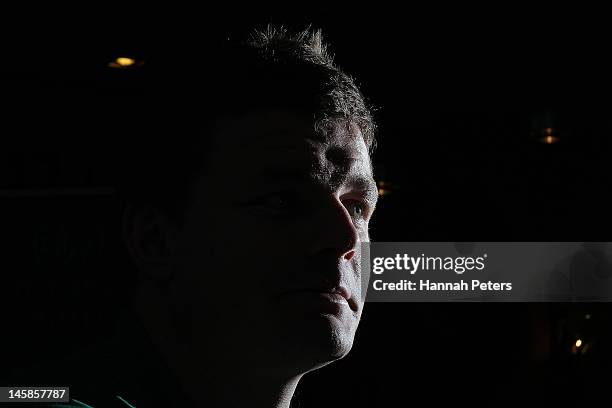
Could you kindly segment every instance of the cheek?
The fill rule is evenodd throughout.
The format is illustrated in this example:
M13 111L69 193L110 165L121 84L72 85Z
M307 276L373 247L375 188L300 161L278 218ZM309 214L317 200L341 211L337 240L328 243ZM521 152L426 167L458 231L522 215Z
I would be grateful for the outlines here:
M202 291L209 293L212 288L227 288L233 293L238 293L251 298L260 294L274 293L285 288L298 266L303 264L306 244L310 238L307 232L311 226L310 221L291 222L261 218L245 212L223 208L218 208L212 217L200 214L191 218L182 239L181 253L178 257L186 285L195 285L200 287Z
M180 257L178 268L182 285L191 292L196 291L202 297L223 301L231 296L234 303L252 302L283 289L292 269L292 262L297 262L297 256L288 243L289 240L285 234L281 240L268 239L264 236L251 236L220 231L212 241L205 236L194 236Z

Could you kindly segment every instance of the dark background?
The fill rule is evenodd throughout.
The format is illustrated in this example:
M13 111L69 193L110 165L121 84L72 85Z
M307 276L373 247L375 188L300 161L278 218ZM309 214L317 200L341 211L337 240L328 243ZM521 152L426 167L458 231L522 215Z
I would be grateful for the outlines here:
M374 168L383 193L371 232L376 241L610 241L608 156L612 123L609 116L610 72L605 26L578 16L563 20L550 16L527 21L511 16L502 24L503 11L470 20L455 18L449 9L446 14L390 13L289 18L269 15L258 21L281 23L300 28L310 23L323 29L340 66L353 75L377 109L380 138ZM119 157L128 142L111 115L118 109L138 109L139 68L120 70L107 67L116 56L131 56L146 64L171 59L175 67L188 62L190 53L205 53L206 44L226 37L239 38L253 24L209 16L198 23L209 34L186 48L181 39L193 34L194 22L120 18L93 25L88 18L49 21L45 24L12 25L3 38L0 84L2 128L0 142L0 217L2 248L3 367L12 368L64 353L105 336L112 321L125 310L135 279L118 237L121 203L114 191ZM303 406L402 406L423 400L429 405L463 402L478 406L541 403L548 406L586 404L605 396L605 375L610 355L609 313L607 304L368 304L355 348L347 359L306 377L297 394ZM588 353L572 353L572 345L579 336L591 346ZM558 143L542 143L546 128L552 128Z

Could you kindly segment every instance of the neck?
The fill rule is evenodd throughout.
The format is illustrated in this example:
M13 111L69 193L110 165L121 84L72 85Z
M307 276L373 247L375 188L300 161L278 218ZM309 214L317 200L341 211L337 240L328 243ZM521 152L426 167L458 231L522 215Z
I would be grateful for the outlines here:
M167 309L160 305L159 299L155 299L142 290L137 297L134 307L148 333L182 388L198 407L213 407L217 406L230 407L254 406L276 408L288 408L302 374L291 376L276 375L273 373L261 371L261 366L239 363L250 360L247 358L241 359L239 355L232 355L231 362L225 358L220 358L224 353L205 353L206 349L218 351L216 347L209 347L202 345L195 350L184 342L179 341Z

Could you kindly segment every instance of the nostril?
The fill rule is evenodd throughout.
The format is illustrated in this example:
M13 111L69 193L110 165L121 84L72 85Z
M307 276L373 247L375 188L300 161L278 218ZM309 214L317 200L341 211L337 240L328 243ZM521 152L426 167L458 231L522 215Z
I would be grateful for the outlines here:
M350 250L344 254L344 259L348 261L350 261L355 255L356 251L354 250Z

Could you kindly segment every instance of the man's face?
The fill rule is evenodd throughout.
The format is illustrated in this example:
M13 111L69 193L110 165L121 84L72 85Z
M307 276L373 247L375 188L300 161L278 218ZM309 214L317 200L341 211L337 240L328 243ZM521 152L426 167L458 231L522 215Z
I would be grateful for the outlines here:
M187 214L184 228L180 233L180 251L175 260L176 279L172 290L178 325L189 334L185 337L196 356L202 347L212 348L226 359L239 358L273 369L284 369L288 372L313 369L343 356L350 350L363 308L360 266L360 243L369 241L368 224L377 200L377 192L366 146L357 127L338 124L324 137L315 134L312 120L296 114L267 110L228 120L219 126L214 151L208 152L210 164L197 185L194 204Z

